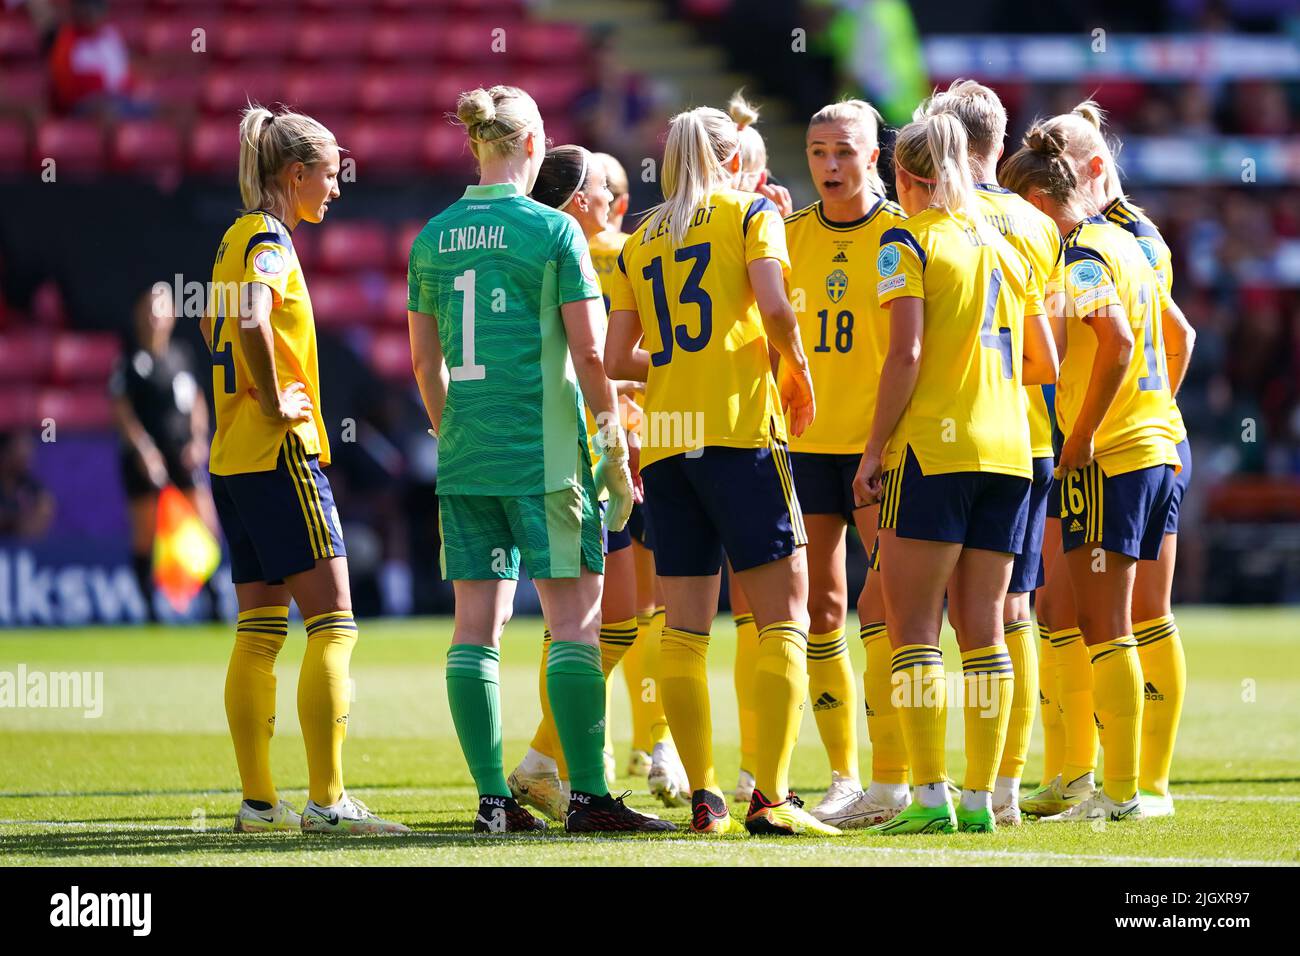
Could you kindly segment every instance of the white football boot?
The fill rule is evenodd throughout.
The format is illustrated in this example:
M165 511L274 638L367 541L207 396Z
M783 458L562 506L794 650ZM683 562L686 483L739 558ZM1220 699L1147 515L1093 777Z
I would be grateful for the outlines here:
M344 793L338 803L328 807L323 807L309 800L301 818L301 830L305 833L328 833L346 835L387 835L410 834L411 830L403 824L385 820L377 816L360 801Z
M843 776L832 770L832 780L829 788L819 803L809 811L814 818L840 828L842 812L855 801L864 792L859 780Z
M236 832L252 833L259 832L290 831L301 832L301 815L288 803L282 799L275 807L265 811L252 808L246 802L242 802L236 817L234 828Z
M748 771L741 769L739 773L737 784L733 794L733 802L742 803L748 805L752 798L753 793L756 787L755 777Z
M1114 801L1099 788L1092 796L1060 814L1042 818L1042 822L1084 823L1097 821L1114 822L1143 819L1144 814L1140 797L1136 794L1128 800L1121 802Z
M689 806L691 799L690 785L685 770L675 749L661 742L654 746L647 781L649 794L660 800L667 808Z

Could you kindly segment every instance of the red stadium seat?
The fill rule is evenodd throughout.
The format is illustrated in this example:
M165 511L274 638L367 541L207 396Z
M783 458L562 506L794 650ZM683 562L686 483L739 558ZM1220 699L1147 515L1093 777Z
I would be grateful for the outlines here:
M452 105L437 103L434 98L437 87L431 82L430 71L426 69L407 69L403 70L379 70L368 73L360 84L360 106L364 113L390 113L405 114L423 112L438 108L451 109Z
M282 16L236 16L227 17L220 23L215 36L215 52L220 58L228 60L257 61L263 63L273 62L288 55L300 30L300 26L294 18ZM210 42L209 49L213 49L214 44Z
M302 68L292 72L287 79L282 95L286 104L301 112L311 115L332 112L353 112L357 107L361 88L363 84L362 75L355 71L338 71L334 69Z
M411 249L416 237L425 225L425 221L416 220L402 223L398 228L393 238L391 268L403 272L407 269Z
M27 329L0 334L0 380L10 384L25 383L42 383L48 379L53 364L54 344L54 331Z
M67 316L62 293L58 285L51 279L40 285L35 291L32 298L31 316L34 323L39 326L51 329L60 328L66 324Z
M25 120L7 118L0 120L0 169L7 174L16 175L27 168L31 141L30 132Z
M134 68L134 91L137 98L161 109L186 114L192 113L199 101L206 72L197 63L190 65L173 63L169 64L156 64L144 63Z
M442 121L434 121L424 130L422 160L427 167L434 169L467 171L473 169L474 163L465 132L462 128Z
M113 424L111 401L104 387L100 385L74 388L46 388L39 393L37 408L38 421L48 418L54 421L58 428L74 431L86 431L105 430Z
M298 59L309 61L335 61L359 59L365 55L368 45L369 21L347 18L322 17L305 21L296 33L295 54Z
M283 72L277 66L223 66L209 73L204 82L202 100L204 110L209 113L228 115L233 124L239 111L246 106L249 100L268 106L281 101L285 94Z
M588 85L583 76L568 69L554 68L521 71L517 79L517 84L528 91L533 97L544 117L552 111L564 111L571 107L578 96Z
M85 333L63 332L55 339L53 355L53 377L57 383L106 383L113 366L120 354L120 344L117 336L111 333Z
M114 171L127 173L144 172L171 172L179 169L183 159L183 145L180 131L173 124L160 120L136 120L122 122L112 132L110 150L110 166Z
M499 18L480 15L454 21L443 30L442 60L481 67L495 60L514 59L516 55L510 40L517 33L521 35L524 29L520 22L504 22ZM506 46L504 54L493 50L498 28L505 31L504 38Z
M25 111L29 110L34 106L44 106L48 100L48 66L38 61L34 61L27 63L5 64L3 68L4 78L0 86L0 106L9 107Z
M319 258L319 241L320 231L314 228L296 229L292 235L292 244L301 266L310 273L315 267Z
M345 144L356 161L358 176L418 168L420 163L425 123L415 121L386 120L362 120L352 128L350 140Z
M239 136L237 126L233 118L203 119L192 128L187 156L187 169L193 172L206 175L219 174L229 176L235 175L239 152Z
M361 326L370 320L371 314L377 310L359 281L352 277L336 277L323 276L311 280L310 291L314 318L320 327L344 330Z
M75 175L97 174L101 171L104 161L104 138L102 128L94 121L81 119L47 119L38 126L33 154L33 163L40 169L46 159L54 159L56 175L68 173Z
M409 336L405 333L396 331L384 331L375 334L370 344L370 364L379 375L390 380L409 383L412 377L412 365Z
M344 273L367 269L383 269L387 264L390 238L387 228L383 224L372 222L340 221L325 226L322 231L319 261L320 268L332 273Z
M509 34L507 50L510 55L528 62L564 64L581 66L592 51L587 33L580 27L571 24L551 23L531 23L518 26Z
M30 388L5 386L0 388L0 431L6 431L39 427L39 403L37 393Z
M382 308L380 316L380 322L387 325L402 326L407 326L408 284L405 278L394 278L388 280L384 289Z
M151 19L143 35L143 51L149 59L166 58L174 60L208 55L212 52L218 21L210 17L199 18L191 15L165 16ZM196 40L193 31L200 28L204 30L204 54L195 53L194 46Z
M405 60L417 60L426 66L440 55L445 47L444 36L445 24L437 18L425 18L412 21L404 19L383 19L373 24L368 32L369 54L372 59L382 61Z
M13 62L25 59L33 59L39 56L39 42L26 11L15 11L8 14L0 15L0 61L6 62L6 71Z

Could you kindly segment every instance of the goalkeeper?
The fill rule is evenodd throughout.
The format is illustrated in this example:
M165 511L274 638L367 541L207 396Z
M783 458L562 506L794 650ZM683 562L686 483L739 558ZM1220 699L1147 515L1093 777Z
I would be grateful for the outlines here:
M608 493L607 528L618 531L627 521L633 495L626 435L618 421L616 392L604 371L602 295L585 240L570 217L527 198L545 153L545 131L533 99L520 89L502 86L462 94L456 110L481 171L480 182L427 224L413 243L409 266L408 314L414 372L439 445L439 499L443 577L455 584L455 628L447 663L448 700L459 739L480 796L475 832L502 833L541 829L544 825L515 802L503 776L499 679L499 636L510 615L521 558L534 581L553 637L545 679L573 791L565 828L573 832L671 829L672 825L638 813L609 795L603 766L605 687L598 639L603 568L598 493ZM601 467L593 475L581 407L582 395L596 416Z

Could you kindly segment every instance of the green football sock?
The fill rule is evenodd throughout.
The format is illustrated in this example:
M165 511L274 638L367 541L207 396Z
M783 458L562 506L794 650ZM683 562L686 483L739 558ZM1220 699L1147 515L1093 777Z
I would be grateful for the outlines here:
M572 790L602 796L608 793L604 770L605 712L606 694L600 651L597 647L574 642L553 640L550 647L547 668L548 693L560 741L569 769L569 777Z
M446 685L453 720L461 746L480 796L496 796L507 797L511 795L503 773L502 736L499 685L499 651L493 648L468 644L457 644L448 649Z

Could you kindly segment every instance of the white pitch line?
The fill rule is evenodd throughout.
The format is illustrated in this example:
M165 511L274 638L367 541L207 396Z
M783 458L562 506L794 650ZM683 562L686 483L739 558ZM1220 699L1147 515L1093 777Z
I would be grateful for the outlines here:
M1216 794L1207 794L1191 793L1187 794L1175 793L1174 798L1175 804L1181 800L1227 802L1275 802L1300 803L1300 795L1250 795L1232 796Z
M1276 867L1297 865L1290 862L1228 858L1176 857L1061 853L1049 851L985 850L966 850L958 848L908 848L864 845L848 846L819 842L812 845L764 844L765 851L798 855L837 854L879 854L900 856L987 858L1071 862L1086 861L1111 864L1192 865L1210 866L1214 865ZM91 821L40 821L0 820L0 825L83 828L108 830L187 831L198 834L232 832L223 830L205 831L183 826L103 823ZM541 835L503 844L490 837L483 837L483 843L512 848L594 844L629 845L627 838L609 837L545 837ZM667 838L645 841L648 847L671 846L718 852L728 843L735 845L743 841L728 841L722 844L701 840ZM478 841L464 833L446 841L445 846L472 846ZM439 844L438 834L417 832L418 845Z

